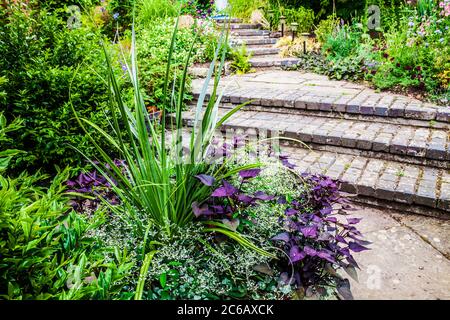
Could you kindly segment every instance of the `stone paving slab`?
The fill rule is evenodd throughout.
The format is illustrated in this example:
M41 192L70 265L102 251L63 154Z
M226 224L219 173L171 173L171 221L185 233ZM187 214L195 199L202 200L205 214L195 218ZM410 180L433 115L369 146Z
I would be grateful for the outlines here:
M254 36L252 37L244 37L234 38L231 40L237 44L237 45L241 45L244 44L248 46L265 45L270 44L274 44L278 41L276 39L262 36Z
M319 110L328 112L341 113L359 114L364 116L402 118L426 121L434 121L450 123L450 106L439 106L429 103L425 103L416 99L390 93L378 93L363 86L354 84L344 81L329 80L323 76L293 71L281 71L271 70L250 75L240 76L229 76L222 79L221 86L226 89L222 101L226 103L233 98L241 103L253 100L261 101L262 97L259 89L263 89L265 100L275 99L281 90L285 97L282 101L281 106L287 108L294 108L302 110ZM193 97L197 97L204 82L193 80ZM242 89L239 93L248 92L244 97L235 92L236 88ZM266 61L260 66L268 66L270 62ZM291 103L294 98L294 104Z
M358 206L356 211L351 213L352 217L363 218L357 226L361 231L366 239L373 243L368 247L372 250L355 253L355 258L361 268L358 272L358 282L350 279L352 292L355 299L450 299L450 261L445 256L450 246L450 226L448 222L432 218L413 215L406 215L400 212L390 211L363 206ZM438 249L433 241L439 239L440 247Z

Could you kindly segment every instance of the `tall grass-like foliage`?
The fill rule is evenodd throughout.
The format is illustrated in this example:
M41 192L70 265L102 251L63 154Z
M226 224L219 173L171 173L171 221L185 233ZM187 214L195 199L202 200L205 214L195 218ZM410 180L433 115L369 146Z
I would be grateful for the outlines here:
M231 9L231 16L233 17L240 18L248 20L251 16L252 12L257 9L264 6L267 6L268 2L267 0L256 0L252 1L242 0L228 0L229 5Z
M139 0L137 4L138 6L138 22L144 26L149 24L154 23L155 19L162 18L173 17L177 16L179 4L173 0Z
M177 93L170 91L169 84L172 57L177 37L177 22L172 38L165 78L164 99L167 104L171 104L175 114L174 126L175 136L171 143L166 142L168 135L165 121L163 119L161 126L149 117L145 107L139 83L136 56L136 40L134 26L132 32L131 60L127 68L130 80L133 87L134 103L131 107L127 106L122 98L118 82L114 73L111 59L105 46L104 49L109 72L108 79L111 100L109 105L112 116L112 134L106 132L88 120L76 117L84 129L86 124L98 130L124 162L125 166L120 166L108 155L108 151L99 146L95 140L91 139L98 152L98 157L89 159L93 164L108 180L121 201L121 207L110 206L112 210L133 222L138 232L143 235L150 224L155 224L169 236L173 234L177 227L182 227L193 219L192 203L205 201L209 197L211 189L195 176L199 174L207 174L219 180L236 173L245 167L226 172L224 164L208 164L205 160L214 131L240 107L235 108L219 120L218 109L221 95L216 99L218 85L225 58L225 52L221 49L228 40L228 33L223 32L218 45L196 108L196 117L189 143L190 154L186 156L181 155L181 133L183 124L182 111L182 104L188 68L192 54L193 43L187 57ZM214 84L210 99L204 108L206 92L211 79ZM164 109L161 117L167 117ZM106 163L105 167L95 163Z

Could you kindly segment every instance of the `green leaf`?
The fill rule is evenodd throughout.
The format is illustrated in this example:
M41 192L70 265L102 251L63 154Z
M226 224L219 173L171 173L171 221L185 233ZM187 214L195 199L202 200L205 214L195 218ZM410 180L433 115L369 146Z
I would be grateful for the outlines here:
M160 275L160 283L163 289L166 287L167 275L168 274L164 273Z

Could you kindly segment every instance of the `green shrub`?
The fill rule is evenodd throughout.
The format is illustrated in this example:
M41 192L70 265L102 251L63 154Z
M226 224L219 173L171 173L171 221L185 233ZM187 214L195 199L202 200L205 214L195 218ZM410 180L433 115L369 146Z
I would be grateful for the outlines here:
M228 2L231 9L231 16L234 17L243 19L248 20L251 16L252 12L258 8L266 6L268 2L267 0L256 0L252 1L242 0L229 0Z
M273 14L271 18L268 18L271 26L275 30L280 30L280 17L285 16L286 20L285 31L290 30L291 23L298 23L298 32L309 32L313 29L314 25L315 17L314 11L307 9L303 7L293 8L289 8L281 7L275 6L277 7L269 7L269 9L273 10Z
M315 34L318 42L322 45L327 41L328 37L332 35L338 27L339 25L339 21L334 15L327 17L327 19L321 20L315 30Z
M108 97L105 90L106 86L100 76L104 69L98 35L91 30L84 28L69 30L64 19L60 18L57 11L51 13L45 10L24 12L12 6L7 10L0 8L0 20L5 21L0 26L0 76L7 81L0 85L7 97L0 100L0 107L9 121L20 116L24 121L24 129L14 133L14 147L28 152L16 158L12 166L18 168L45 167L45 170L53 170L54 165L64 166L68 164L76 165L84 163L82 157L69 146L74 145L84 148L88 154L92 149L85 135L77 126L73 126L73 114L70 107L70 102L81 113L102 127L106 127L107 119L103 110Z
M360 45L362 32L357 27L353 26L344 25L335 30L331 35L327 37L322 49L325 54L334 58L338 57L342 58L350 56L356 49Z
M103 299L112 298L123 288L117 283L126 276L132 265L126 259L105 261L105 253L99 242L88 236L89 230L97 228L102 221L97 219L88 219L71 211L68 205L68 198L64 193L63 181L67 180L69 171L65 170L57 175L48 188L39 187L43 179L49 178L38 173L30 176L23 174L14 180L0 175L0 297L4 299L85 299L92 298Z
M166 19L160 19L151 25L139 31L138 36L138 51L141 83L145 93L145 102L151 106L156 106L160 109L164 107L170 110L170 106L163 106L163 87L167 61L169 54L170 43L175 24L175 19L170 18ZM218 37L210 24L209 25L180 28L177 34L175 49L171 63L171 83L175 84L176 92L179 92L179 80L182 75L182 70L191 45L196 37L194 28L198 28L201 30L194 45L193 54L191 62L201 62L211 61L215 51ZM189 100L191 97L186 90L184 100ZM189 89L191 79L187 78L186 84Z
M313 29L315 18L314 11L300 7L295 9L286 9L282 10L282 14L286 17L286 21L288 25L287 27L288 29L291 23L298 23L298 32L309 32Z
M0 146L13 145L14 140L6 135L12 132L20 130L23 126L23 121L17 117L13 122L8 124L5 116L0 112ZM11 149L1 150L0 148L0 174L8 168L9 164L13 157L23 152L16 149Z

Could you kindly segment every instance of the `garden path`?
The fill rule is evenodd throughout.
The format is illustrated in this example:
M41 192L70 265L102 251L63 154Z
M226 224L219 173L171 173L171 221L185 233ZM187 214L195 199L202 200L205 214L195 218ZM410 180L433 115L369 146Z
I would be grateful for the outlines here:
M450 221L416 215L406 215L402 212L385 209L379 209L366 206L360 206L357 211L353 212L352 216L363 218L358 226L366 239L373 243L369 246L371 250L355 253L355 257L361 269L358 273L358 282L350 279L352 292L355 299L450 299Z
M379 93L363 85L342 81L329 80L326 76L295 71L283 71L276 68L296 61L278 57L278 49L273 48L274 39L269 38L268 32L259 29L253 25L234 24L231 31L233 36L249 44L250 51L257 52L253 67L271 67L257 72L239 76L233 75L223 77L220 86L224 93L220 107L220 113L224 113L234 106L244 103L249 103L225 123L223 129L251 135L288 138L300 140L308 145L292 142L281 142L283 150L291 156L290 162L297 164L296 170L317 174L325 174L342 181L342 191L357 195L353 198L358 204L358 210L351 214L357 217L363 217L361 228L367 239L373 243L370 250L357 254L357 260L360 264L359 283L352 281L352 291L356 299L450 299L450 145L450 108L422 102L413 98L391 93ZM195 78L193 86L194 105L199 96L204 80ZM193 113L190 109L184 115L187 127L192 123ZM410 215L404 213L417 213L422 215Z
M232 107L245 102L251 103L238 112L224 124L223 129L296 139L308 144L308 148L292 141L283 143L291 146L290 152L300 171L325 174L343 181L342 191L359 195L356 200L433 216L450 217L450 174L449 170L450 150L450 108L421 102L409 97L388 93L378 93L361 85L342 81L329 80L324 76L293 71L267 70L240 76L227 76L222 78L220 85L224 91L220 112L224 113ZM199 97L204 80L197 79L193 81L194 100ZM187 121L193 118L193 111L187 111L184 116Z

